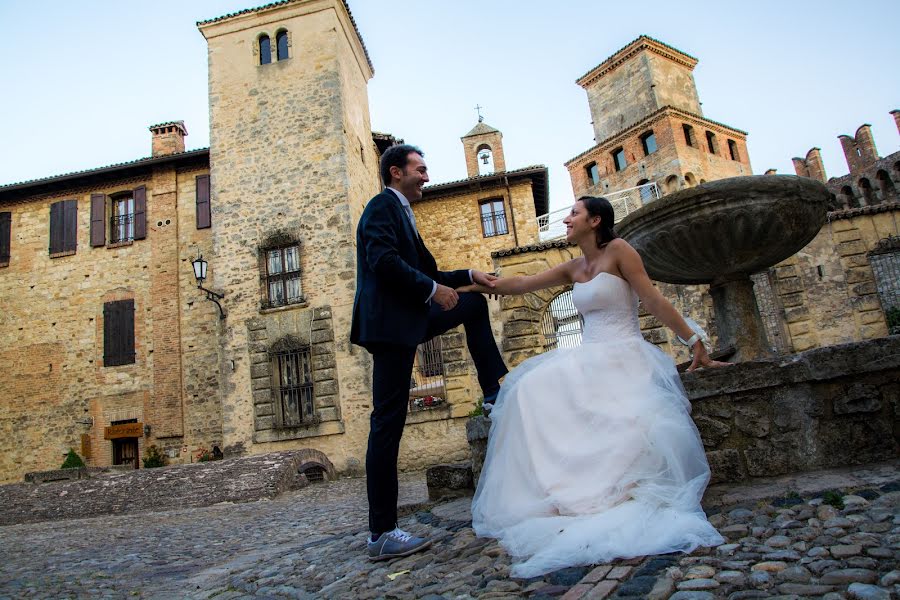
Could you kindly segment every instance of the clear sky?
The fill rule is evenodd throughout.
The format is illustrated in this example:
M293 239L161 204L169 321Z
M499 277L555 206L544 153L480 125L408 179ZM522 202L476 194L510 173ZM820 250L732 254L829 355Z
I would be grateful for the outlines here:
M543 163L550 169L551 209L566 206L574 199L564 162L594 145L586 96L575 80L642 33L656 38L700 59L694 73L705 116L747 132L753 172L774 168L793 175L791 156L802 156L813 146L821 147L828 177L848 172L837 137L870 122L880 156L898 151L900 139L889 111L900 107L900 38L896 30L896 4L883 0L758 1L754 2L612 2L601 0L406 0L348 0L376 70L368 89L373 130L391 133L424 148L434 184L466 177L460 137L476 124L475 104L481 104L486 122L502 131L508 169ZM0 114L4 115L0 140L0 185L141 158L150 155L149 124L183 119L188 129L187 149L209 146L206 43L194 23L265 3L241 0L0 0Z

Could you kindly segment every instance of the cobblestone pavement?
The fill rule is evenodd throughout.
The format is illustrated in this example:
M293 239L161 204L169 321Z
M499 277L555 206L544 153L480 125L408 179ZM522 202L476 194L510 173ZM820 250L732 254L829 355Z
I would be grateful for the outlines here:
M787 478L748 485L711 488L709 497L722 504L708 509L711 520L727 539L724 545L686 555L669 555L565 569L531 580L509 579L510 559L494 541L473 536L467 498L428 505L423 472L401 477L402 527L435 540L433 551L385 563L365 561L366 516L365 481L357 479L310 486L274 500L118 516L6 526L0 529L0 598L340 598L515 598L586 600L617 598L697 600L764 598L883 599L900 597L900 462L866 468L809 475L803 480Z

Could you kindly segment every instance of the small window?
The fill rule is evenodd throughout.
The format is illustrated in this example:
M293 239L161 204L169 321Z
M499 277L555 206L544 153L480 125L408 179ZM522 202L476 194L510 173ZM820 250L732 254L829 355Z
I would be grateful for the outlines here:
M640 138L645 156L648 156L657 150L657 147L655 138L655 134L651 131L642 135Z
M710 153L715 154L719 154L718 149L715 133L708 131L707 130L706 135L708 148Z
M52 203L50 209L50 239L49 252L51 256L63 256L75 253L77 245L77 201L73 199Z
M480 212L483 229L483 237L490 237L507 234L508 229L504 203L502 199L496 199L480 202Z
M131 241L134 239L134 199L133 194L129 193L118 196L111 197L111 210L109 243L113 244Z
M265 307L274 307L305 302L305 298L302 293L299 243L279 248L270 249L265 251L266 281L267 298Z
M596 162L592 162L585 166L585 170L587 174L588 178L592 185L597 185L600 180L599 174L599 170L598 166Z
M282 30L276 34L276 44L277 60L280 61L289 58L289 53L288 49L289 45L288 31Z
M728 140L728 144L729 152L731 160L737 161L741 160L736 142L732 140Z
M10 259L11 227L11 212L0 212L0 267L8 266Z
M683 130L686 144L691 147L697 147L696 139L695 139L693 127L687 124L683 124Z
M109 302L104 304L104 367L131 364L135 363L134 322L134 299Z
M618 148L611 153L614 163L616 172L621 171L625 169L627 165L625 154L623 148Z
M259 64L262 65L268 64L272 62L271 49L271 42L269 36L264 34L258 38L259 60Z
M295 427L314 422L315 418L314 407L314 400L310 345L288 351L276 353L273 358L272 368L274 372L275 386L274 390L276 409L276 425L280 427Z

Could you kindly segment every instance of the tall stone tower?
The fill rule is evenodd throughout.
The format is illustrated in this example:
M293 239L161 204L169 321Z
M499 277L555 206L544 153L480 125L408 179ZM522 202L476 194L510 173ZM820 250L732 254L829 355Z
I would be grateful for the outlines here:
M355 226L364 205L379 190L377 155L371 132L366 85L374 70L350 11L343 0L289 0L197 23L208 43L210 124L211 216L214 234L209 286L225 294L222 303L228 317L220 321L219 346L225 456L297 447L296 440L325 452L339 468L347 468L348 449L345 422L356 413L367 414L364 353L350 350L349 334L355 283Z
M468 177L473 177L494 172L501 172L506 170L502 141L502 132L488 125L479 117L478 123L465 135L461 137L464 149Z
M714 179L752 174L746 144L746 133L704 117L692 72L698 60L651 37L640 36L581 77L576 81L586 91L597 145L567 162L575 196L609 193L655 181L665 193Z

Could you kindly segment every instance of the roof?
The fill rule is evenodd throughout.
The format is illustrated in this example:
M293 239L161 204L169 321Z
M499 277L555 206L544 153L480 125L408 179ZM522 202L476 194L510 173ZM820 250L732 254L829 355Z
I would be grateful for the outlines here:
M148 167L174 162L202 163L209 164L209 148L202 148L194 150L138 159L110 165L15 183L0 185L0 201L9 201L98 182L99 181L132 176L148 172Z
M227 14L214 18L195 22L198 27L205 25L227 20L240 15L264 11L272 8L302 2L305 0L281 0L253 8L244 9L236 12ZM349 6L346 0L341 0L353 26L363 50L370 69L374 74L374 68L371 59L360 32Z
M646 126L651 122L668 113L673 113L677 116L684 118L691 119L698 123L709 124L713 125L733 133L736 133L747 137L747 132L737 129L722 123L707 118L701 115L672 106L666 105L650 114L646 117L637 122L630 125L610 136L604 140L565 162L564 166L568 167L571 164L612 142L616 139L629 133L633 130L642 128Z
M568 242L564 238L540 243L503 250L491 252L492 258L500 257L533 252L538 252L553 248L560 248L575 247L576 244Z
M577 85L584 87L592 83L610 71L614 69L642 50L649 50L668 59L692 69L698 64L698 59L656 39L646 35L641 35L637 38L618 50L605 60L576 80Z
M473 128L466 134L462 136L463 138L490 133L500 133L497 129L492 127L481 121L479 121L474 128Z
M188 135L186 127L183 120L176 120L178 121L173 121L156 124L147 128L151 131L168 127L175 127L180 129L184 135Z
M436 199L478 191L487 187L494 187L503 183L504 178L515 181L530 179L532 183L536 215L546 214L549 210L548 170L544 165L534 165L508 171L502 171L434 185L423 188L423 201Z

